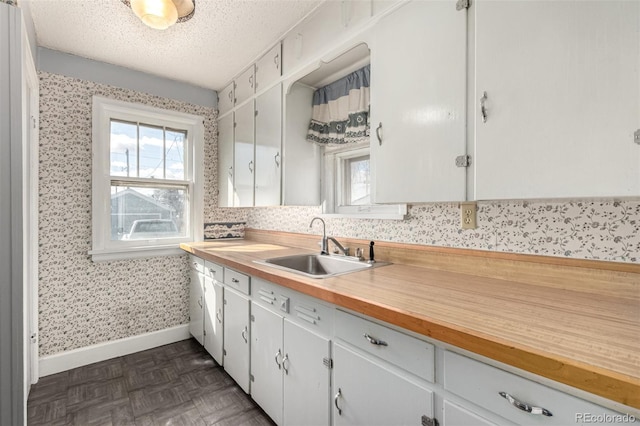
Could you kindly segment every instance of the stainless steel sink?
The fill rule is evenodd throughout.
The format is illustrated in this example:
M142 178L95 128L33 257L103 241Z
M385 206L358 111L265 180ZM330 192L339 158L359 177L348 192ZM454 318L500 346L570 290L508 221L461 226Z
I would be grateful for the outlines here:
M371 264L364 261L352 260L342 256L337 256L314 254L302 254L282 257L272 258L261 261L254 261L254 262L313 278L323 278L369 269L373 267L383 266L389 264L384 262Z

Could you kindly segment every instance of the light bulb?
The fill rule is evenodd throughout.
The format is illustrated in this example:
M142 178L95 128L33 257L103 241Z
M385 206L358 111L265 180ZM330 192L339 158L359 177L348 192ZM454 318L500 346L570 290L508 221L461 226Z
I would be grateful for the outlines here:
M171 0L131 0L131 7L135 14L148 26L155 29L166 29L176 23L178 17L177 8Z

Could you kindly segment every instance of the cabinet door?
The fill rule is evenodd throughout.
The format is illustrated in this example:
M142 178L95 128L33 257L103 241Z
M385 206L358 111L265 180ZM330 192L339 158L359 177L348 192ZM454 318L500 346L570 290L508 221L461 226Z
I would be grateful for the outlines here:
M270 84L275 82L282 74L282 46L280 42L270 50L270 51L257 61L255 73L256 75L256 83L255 85L256 91L264 89Z
M204 329L205 333L204 340L204 346L207 351L214 359L218 364L223 365L223 286L218 283L210 277L205 277L204 286Z
M250 302L246 297L229 288L225 288L224 295L224 368L228 373L246 393L249 393L250 386L249 379L249 359L250 354L249 345L250 332L249 327L249 314Z
M283 317L268 310L253 302L251 312L252 316L251 327L251 372L252 376L251 393L252 397L273 420L277 424L282 424L283 393L282 370L281 363L283 359L282 345L283 341Z
M204 300L204 274L197 271L191 268L190 275L189 311L190 316L189 331L192 336L202 345L204 342L204 332L204 313L203 308Z
M251 65L248 69L239 76L235 81L235 104L238 105L242 103L251 97L255 92L255 82L254 65Z
M285 319L284 324L285 345L284 350L286 358L283 364L284 372L284 425L330 425L330 371L324 363L324 359L330 359L330 340L309 331Z
M640 1L540 2L484 1L475 3L476 29L476 83L475 92L476 152L474 158L476 172L475 199L489 199L622 196L640 196L640 145L633 143L634 133L640 126ZM483 123L479 102L485 91L487 95L485 103L487 119Z
M443 426L495 426L494 424L472 412L465 409L444 399L443 406Z
M281 167L282 159L281 155L282 117L282 91L280 83L256 98L255 135L255 206L271 206L280 205L281 183Z
M235 191L234 202L234 206L239 207L248 207L253 206L254 198L254 173L255 169L254 152L254 106L252 101L235 111L235 131L234 154L234 187Z
M219 207L232 207L234 199L234 185L233 181L234 173L233 169L234 165L234 113L230 113L218 121L218 203Z
M374 203L450 201L464 200L466 196L466 168L456 167L456 157L466 153L466 11L456 11L455 5L450 2L430 1L417 1L408 4L381 20L375 28L371 52L371 149Z
M233 82L219 92L218 101L218 109L220 115L224 114L229 111L233 108L235 104L234 91L234 84Z
M333 409L335 425L412 425L421 424L421 416L433 417L433 392L414 381L404 377L379 364L372 361L338 343L334 343L334 383L333 390L335 397Z

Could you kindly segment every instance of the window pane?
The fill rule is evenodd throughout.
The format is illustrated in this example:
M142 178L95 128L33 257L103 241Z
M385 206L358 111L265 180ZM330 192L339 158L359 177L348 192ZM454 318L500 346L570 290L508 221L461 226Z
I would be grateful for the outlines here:
M349 185L349 194L348 205L367 205L371 203L370 190L370 161L368 156L364 157L359 157L348 160L348 170L350 178Z
M113 176L128 176L137 177L137 123L124 122L112 120L110 128L110 174Z
M139 165L139 178L151 178L162 179L165 177L164 170L164 130L160 127L154 127L140 124L139 129L139 154L140 158Z
M182 131L172 130L166 129L166 152L165 156L166 160L166 179L184 180L184 146L186 138L186 132Z
M187 188L164 188L128 187L117 185L111 185L111 240L156 239L167 238L186 237L188 232L188 217Z

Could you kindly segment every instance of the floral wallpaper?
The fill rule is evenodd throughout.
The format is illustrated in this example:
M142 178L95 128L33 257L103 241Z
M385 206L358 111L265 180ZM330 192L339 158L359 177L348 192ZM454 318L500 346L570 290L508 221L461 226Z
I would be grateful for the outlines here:
M217 208L217 176L216 113L214 109L40 71L40 81L39 292L40 357L95 344L188 323L188 290L189 274L187 256L181 256L94 263L88 255L91 245L91 96L97 95L200 115L205 118L205 233L208 238L242 237L244 227L314 234L318 231L309 229L310 220L321 213L321 207ZM327 233L333 236L401 242L430 245L638 263L640 259L640 201L636 200L541 202L519 201L478 203L477 230L462 230L459 226L459 209L456 203L421 204L410 206L406 220L327 219Z
M215 216L216 194L216 113L214 109L40 71L39 222L39 329L40 357L103 342L163 329L188 322L188 293L189 271L186 255L180 256L94 263L88 254L91 247L91 180L92 154L91 144L92 96L96 95L199 115L205 119L205 213L208 218Z
M640 201L585 201L551 202L508 201L504 202L479 202L477 216L478 228L471 230L462 230L459 225L460 210L457 203L444 203L411 205L406 220L388 220L325 218L328 235L335 236L450 247L454 247L599 260L640 263ZM270 208L252 208L247 213L247 226L252 228L302 233L318 233L309 229L310 220L321 213L320 207L274 207Z

